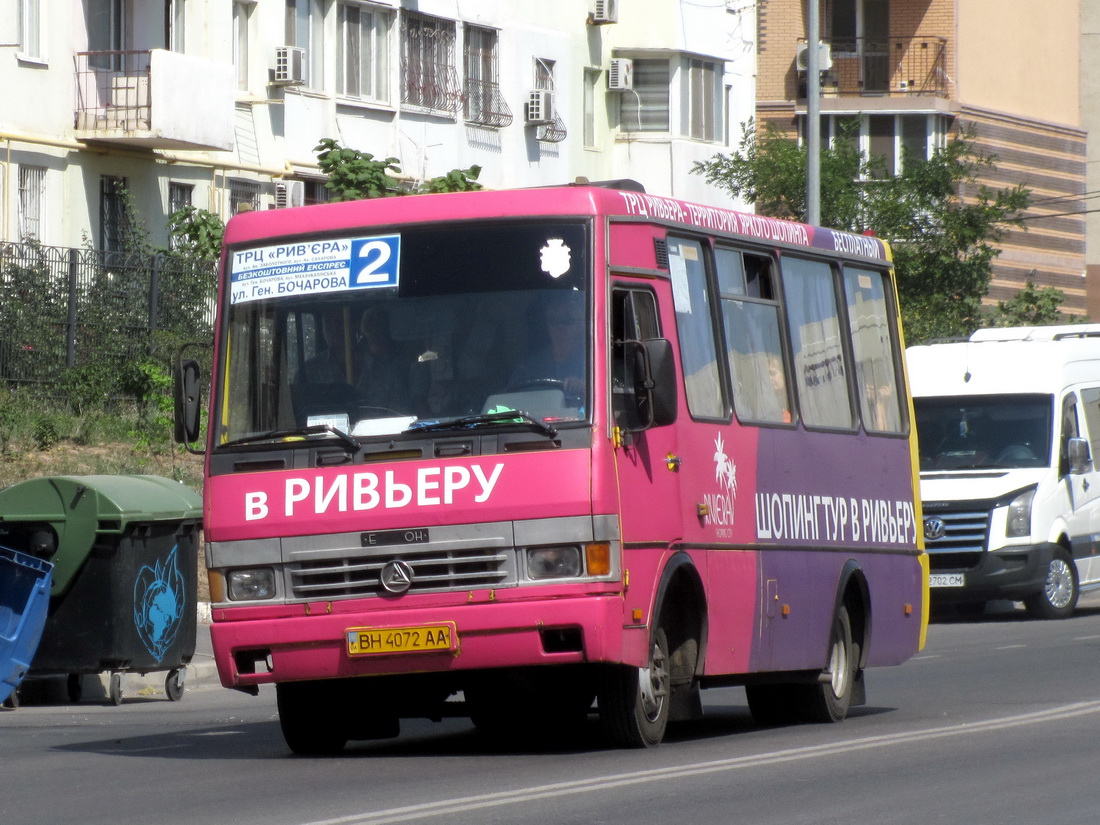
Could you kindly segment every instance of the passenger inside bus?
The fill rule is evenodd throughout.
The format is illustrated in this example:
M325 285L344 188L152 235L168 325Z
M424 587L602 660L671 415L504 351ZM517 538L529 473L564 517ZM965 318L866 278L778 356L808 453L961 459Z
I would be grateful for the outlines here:
M376 305L368 308L362 313L355 353L356 386L361 404L366 406L368 414L373 410L401 413L408 412L409 398L409 378L411 359L400 352L393 339L390 328L390 320L384 307Z
M568 404L576 404L585 394L585 349L584 306L581 295L566 292L556 294L545 304L537 305L536 312L545 311L544 323L534 323L533 328L544 330L542 339L537 341L531 352L521 361L512 374L509 384L511 390L560 387Z
M354 373L350 340L347 335L346 310L341 307L329 307L321 314L320 327L321 350L305 360L291 389L295 416L300 425L306 425L312 417L347 415L356 395L350 379Z

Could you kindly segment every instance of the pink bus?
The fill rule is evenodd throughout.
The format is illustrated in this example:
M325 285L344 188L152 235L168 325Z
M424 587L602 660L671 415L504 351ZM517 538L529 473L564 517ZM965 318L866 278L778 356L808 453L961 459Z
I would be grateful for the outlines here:
M865 668L903 663L924 645L928 564L922 546L912 416L889 249L880 240L648 195L628 181L619 184L408 197L241 214L226 227L206 453L205 520L215 658L223 685L248 692L275 683L282 731L294 753L332 753L352 740L397 736L401 718L465 715L489 731L567 725L595 711L613 742L629 748L658 745L669 721L701 715L700 689L743 684L755 719L839 721L864 698ZM194 444L199 434L198 366L184 360L179 373L178 439Z

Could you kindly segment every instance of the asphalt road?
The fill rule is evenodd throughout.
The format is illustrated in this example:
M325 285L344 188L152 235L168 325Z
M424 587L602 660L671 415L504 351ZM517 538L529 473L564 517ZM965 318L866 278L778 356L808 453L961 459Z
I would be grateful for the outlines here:
M505 746L486 738L463 719L406 723L399 739L355 744L337 759L304 759L291 756L280 738L271 689L254 698L193 679L181 703L170 702L153 686L129 694L118 708L92 695L76 706L49 700L0 714L0 822L155 823L214 822L349 825L400 822L461 823L752 823L989 823L1026 825L1100 822L1100 787L1093 775L1100 738L1100 597L1091 596L1068 622L1030 622L1017 610L1002 610L977 620L940 620L931 625L927 650L901 667L872 671L867 676L868 702L841 724L755 728L739 688L704 692L705 720L674 728L661 748L641 752L606 749L593 727L568 744L534 740Z

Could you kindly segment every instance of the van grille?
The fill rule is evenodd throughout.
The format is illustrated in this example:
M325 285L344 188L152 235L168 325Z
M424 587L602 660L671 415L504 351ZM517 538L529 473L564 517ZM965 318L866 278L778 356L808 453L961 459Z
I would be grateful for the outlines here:
M289 590L293 599L340 599L386 594L380 579L381 570L389 561L402 560L413 570L412 584L407 592L431 592L502 586L516 583L514 551L497 549L471 549L443 550L435 548L419 552L403 549L401 553L387 556L366 555L297 562L288 566Z
M977 566L986 548L990 518L990 510L948 512L927 508L925 512L925 541L932 570L968 569ZM929 522L935 519L942 521L944 530L941 538L930 538L928 534Z

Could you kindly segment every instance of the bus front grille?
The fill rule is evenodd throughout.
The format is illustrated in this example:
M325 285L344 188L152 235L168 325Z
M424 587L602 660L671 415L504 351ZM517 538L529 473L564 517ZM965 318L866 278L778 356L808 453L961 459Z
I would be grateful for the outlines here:
M292 600L327 600L368 597L393 593L382 586L382 571L390 562L403 562L411 572L411 581L406 592L431 592L505 586L516 583L514 552L495 549L430 550L415 552L404 551L394 555L349 556L312 561L300 561L288 566L288 587Z

